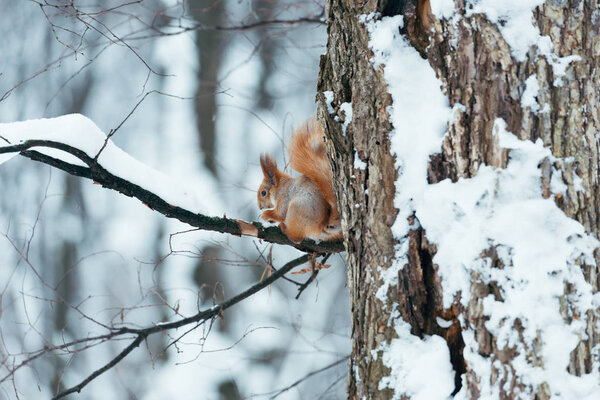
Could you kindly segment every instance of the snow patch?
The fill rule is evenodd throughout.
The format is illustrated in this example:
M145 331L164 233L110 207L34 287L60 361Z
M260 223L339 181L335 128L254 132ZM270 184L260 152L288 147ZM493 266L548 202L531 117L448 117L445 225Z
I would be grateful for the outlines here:
M529 76L525 82L526 87L521 98L521 106L524 108L529 107L533 113L537 114L540 108L536 98L539 92L539 85L536 74Z
M430 155L440 151L442 138L446 132L446 124L452 113L446 98L441 92L441 84L428 64L398 31L403 25L402 16L385 17L379 21L374 20L375 16L370 15L360 19L365 21L371 39L369 44L375 56L372 61L376 66L384 64L384 73L393 102L393 106L389 107L390 120L395 128L391 135L391 148L396 157L396 167L399 173L396 185L395 207L400 210L392 229L395 237L400 240L396 254L396 265L392 266L389 274L382 274L383 284L376 295L383 300L390 285L396 285L397 271L406 264L405 255L408 244L407 232L413 227L409 226L408 219L415 211L415 203L427 185L427 167Z
M353 113L352 104L349 102L345 102L340 105L340 110L344 112L344 121L342 125L342 129L344 137L346 134L346 130L348 126L351 122L352 121ZM337 116L336 119L337 121Z
M0 123L0 135L12 144L19 144L31 139L54 141L66 144L80 150L92 158L96 156L106 141L107 136L91 120L80 114L71 114L49 119L40 119L9 123ZM182 185L177 184L173 178L166 175L145 165L132 157L114 144L110 139L98 158L98 163L109 172L141 187L157 195L170 204L195 212L201 212L201 207L196 195ZM34 147L33 149L72 164L85 165L77 158L60 150L41 147ZM3 157L0 162L6 161L11 157Z
M327 108L329 114L334 114L335 112L334 108L333 108L332 104L334 100L334 95L333 91L325 91L323 92L325 99L325 101Z
M451 365L449 352L445 340L438 336L427 336L422 339L410 333L410 325L398 317L393 322L398 337L392 340L387 348L383 348L382 361L391 368L390 376L382 378L379 384L379 391L389 387L394 390L393 400L399 400L406 397L416 400L444 400L449 398L454 388L454 372Z
M346 130L348 126L352 120L352 104L348 102L345 102L340 105L339 109L344 112L344 119L343 123L338 115L334 115L334 121L342 123L342 130L344 137L346 134ZM327 110L330 115L336 114L335 110L333 106L334 97L334 93L331 91L324 91L325 102Z
M367 167L367 163L361 160L358 155L357 151L355 151L354 154L354 160L353 165L355 170L356 169L365 170Z
M565 74L567 66L574 61L581 60L580 56L574 55L559 58L554 51L553 45L549 36L541 36L539 29L534 23L534 17L533 12L535 8L545 3L545 0L468 0L466 17L476 14L484 14L490 22L496 24L504 39L511 49L512 55L519 61L525 61L528 53L532 47L536 47L539 54L544 56L552 66L556 78L554 82L556 86L562 85L562 78Z
M502 1L492 0L469 0L467 6L467 11L466 16L469 17L475 14L485 14L488 20L497 25L504 38L509 45L513 55L518 61L524 61L530 48L537 45L541 37L538 29L534 24L533 9L546 1L544 0L506 0Z
M372 61L376 65L385 65L384 73L393 102L392 106L388 108L390 119L395 129L391 134L391 148L396 157L396 165L399 175L396 185L397 191L394 206L400 210L392 229L397 238L403 238L409 230L407 218L414 213L414 195L422 192L427 184L427 168L429 156L439 151L443 137L446 132L446 124L452 113L446 98L441 92L441 83L429 65L398 31L404 25L401 15L367 23L370 38L369 45L375 55Z
M398 285L398 276L401 269L408 263L408 259L406 255L408 252L408 241L406 239L400 243L396 249L396 253L400 255L389 268L385 268L378 267L378 271L380 275L381 284L376 293L376 297L381 300L384 305L388 305L387 298L387 294L390 287Z
M453 15L455 11L455 5L453 0L430 0L430 4L431 10L433 15L439 19L450 19Z
M440 317L436 317L436 321L439 326L446 329L453 325L453 321L450 320L450 321L444 319Z
M564 196L566 193L568 188L563 179L561 170L554 168L552 170L552 174L550 182L550 189L553 194L559 194Z

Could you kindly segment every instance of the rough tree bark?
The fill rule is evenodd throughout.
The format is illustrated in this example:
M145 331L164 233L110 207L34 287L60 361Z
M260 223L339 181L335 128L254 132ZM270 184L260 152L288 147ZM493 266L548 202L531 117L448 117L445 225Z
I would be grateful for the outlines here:
M375 69L370 61L369 34L358 16L378 12L381 17L404 14L404 33L435 71L451 107L459 104L465 107L455 113L439 154L431 157L428 173L429 183L475 177L481 164L502 168L508 163L508 151L500 148L492 132L495 118L504 118L508 130L523 140L540 138L556 157L573 157L575 162L545 162L541 165L543 194L547 198L551 196L550 183L553 172L560 171L567 188L565 196L555 196L556 204L570 217L578 221L595 237L600 235L598 169L600 164L597 135L600 129L600 73L600 6L597 0L551 0L534 10L535 22L541 34L551 38L554 54L564 57L576 54L582 58L569 64L560 86L553 84L556 78L549 59L532 48L521 61L516 60L497 26L481 14L468 15L469 1L456 0L455 20L422 21L417 0L397 1L375 1L333 0L329 2L327 52L322 58L318 87L319 117L325 127L346 236L352 316L353 351L350 362L348 392L351 399L388 399L394 397L392 389L379 389L379 381L391 371L383 363L380 349L396 335L389 319L394 311L389 305L395 303L402 318L411 325L413 335L439 335L447 341L452 365L456 373L455 394L464 385L467 398L480 398L481 377L463 355L464 343L462 333L466 328L474 331L480 355L490 362L492 380L505 379L500 386L499 398L510 399L527 392L540 399L550 398L548 386L527 387L512 364L516 355L514 349L498 346L495 337L486 328L482 300L490 294L498 295L502 289L475 276L471 277L471 300L466 308L458 300L447 310L442 305L442 282L432 261L437 247L427 241L427 233L420 228L411 231L407 265L400 271L398 285L389 289L387 306L374 296L381 284L381 273L393 264L396 242L391 229L397 213L394 204L396 174L389 133L392 129L386 107L392 104L381 66ZM569 373L579 375L592 372L593 348L600 340L594 312L587 315L587 335L571 354ZM536 73L539 88L537 102L545 111L537 113L520 104L527 78ZM587 281L598 291L598 253L596 249L596 266L581 265ZM344 102L352 103L353 117L344 135L340 122L346 117L340 106ZM578 317L569 314L568 284L561 300L561 312L565 320ZM490 268L503 268L491 247L480 257L490 259ZM544 365L537 348L527 348L529 360ZM449 328L442 328L435 322L438 316L453 322ZM332 115L325 94L326 90L334 93ZM354 157L368 164L366 169L354 168ZM421 27L430 23L432 27L430 38ZM584 190L576 190L579 179Z

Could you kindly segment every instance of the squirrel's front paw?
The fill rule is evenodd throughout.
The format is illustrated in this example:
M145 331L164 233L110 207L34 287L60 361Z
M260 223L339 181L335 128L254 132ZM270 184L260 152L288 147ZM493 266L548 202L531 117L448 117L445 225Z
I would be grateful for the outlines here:
M267 210L262 213L261 218L267 222L270 223L274 224L278 222L273 214L273 210Z

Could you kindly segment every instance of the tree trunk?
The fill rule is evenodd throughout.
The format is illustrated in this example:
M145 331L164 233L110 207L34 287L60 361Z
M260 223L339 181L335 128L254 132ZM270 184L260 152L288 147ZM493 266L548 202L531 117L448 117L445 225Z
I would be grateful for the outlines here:
M442 337L449 353L448 361L455 373L452 394L462 398L572 398L574 387L587 388L576 394L585 398L599 388L597 303L578 301L598 293L598 250L600 191L598 180L599 159L597 134L600 129L600 78L597 67L600 59L600 7L597 0L550 1L535 8L523 5L515 14L502 5L489 6L499 12L483 14L480 4L456 0L453 11L438 6L449 1L434 1L436 15L430 16L428 1L330 1L327 52L322 58L318 87L319 117L325 127L346 236L353 343L348 386L349 399L411 398L416 392L389 383L391 373L402 381L410 371L396 370L389 358L396 340L409 341L401 332L402 320L409 324L411 333L433 348L432 337ZM531 148L551 150L536 167L540 177L531 190L539 194L539 203L550 210L534 223L540 231L554 232L547 222L550 215L569 217L583 225L580 232L565 238L557 236L550 248L584 238L592 250L575 246L560 267L534 272L523 267L521 247L488 233L471 229L467 235L479 234L488 244L473 262L451 266L441 254L445 244L417 207L408 218L410 228L406 237L393 237L392 228L397 218L406 218L393 204L402 187L396 187L399 172L390 142L408 126L391 125L388 110L392 103L382 65L374 66L364 14L379 13L374 19L403 14L402 33L435 71L453 113L437 154L431 156L427 170L428 191L455 185L459 199L461 190L488 173L496 177L494 189L485 193L494 200L481 199L481 208L498 215L501 202L515 203L503 194L505 180ZM543 263L547 239L542 235L523 248L541 252L531 258ZM534 307L542 307L538 313L556 313L562 321L540 326ZM451 274L465 274L466 286L459 290L449 283ZM517 296L521 294L543 299L542 304L524 303L519 311ZM570 341L553 350L553 333L562 331ZM565 368L551 356L567 349L571 360ZM558 275L559 295L541 285ZM518 237L522 221L505 220ZM504 129L519 138L507 146ZM531 24L530 30L514 30L526 21ZM344 103L352 104L352 116L348 115ZM436 365L432 365L431 381L435 380ZM526 279L515 280L521 272L528 274ZM457 198L454 209L463 207ZM542 144L525 143L540 139ZM431 26L430 37L423 32ZM493 225L494 215L486 219Z
M216 93L220 83L218 75L227 47L227 40L222 31L200 30L196 32L196 43L198 50L198 67L197 76L198 84L194 101L195 107L196 126L199 136L204 165L213 175L218 176L217 156L216 127L215 123L217 110ZM209 0L194 0L189 2L188 6L191 14L199 25L218 25L225 19L226 11L226 2Z

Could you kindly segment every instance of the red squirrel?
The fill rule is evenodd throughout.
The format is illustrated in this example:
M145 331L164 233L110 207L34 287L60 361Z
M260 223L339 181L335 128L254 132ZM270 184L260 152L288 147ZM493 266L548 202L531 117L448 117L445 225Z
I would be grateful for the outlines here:
M268 154L261 154L260 163L264 175L264 179L257 192L258 205L261 210L266 209L261 216L266 221L279 223L281 229L291 241L298 243L308 238L318 241L342 239L341 223L337 203L332 184L332 173L327 156L322 130L316 119L312 118L294 132L287 150L290 155L290 167L303 175L294 178L278 169L276 161Z

